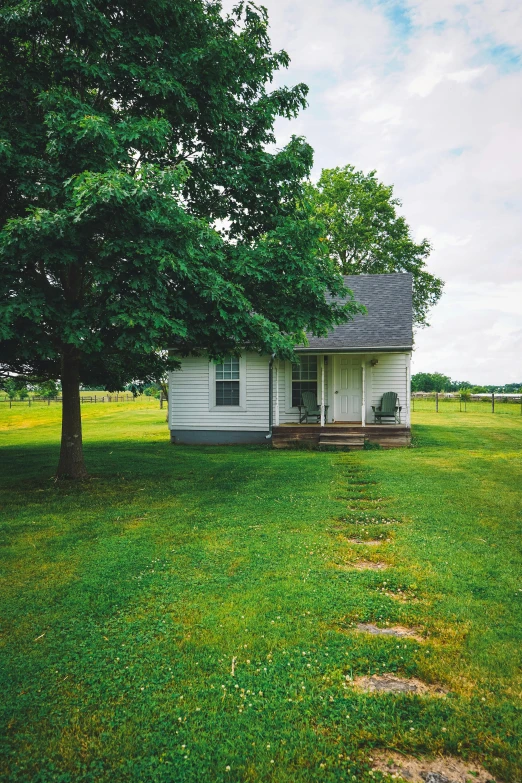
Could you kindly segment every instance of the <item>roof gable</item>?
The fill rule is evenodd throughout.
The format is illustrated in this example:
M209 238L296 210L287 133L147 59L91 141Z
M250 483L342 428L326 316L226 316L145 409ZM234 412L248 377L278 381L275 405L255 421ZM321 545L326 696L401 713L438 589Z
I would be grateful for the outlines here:
M344 277L346 287L352 290L356 300L366 306L368 314L357 314L353 320L337 326L325 337L314 337L307 334L309 345L296 347L296 351L343 350L411 350L413 345L412 284L412 273L391 273L374 275L353 275Z

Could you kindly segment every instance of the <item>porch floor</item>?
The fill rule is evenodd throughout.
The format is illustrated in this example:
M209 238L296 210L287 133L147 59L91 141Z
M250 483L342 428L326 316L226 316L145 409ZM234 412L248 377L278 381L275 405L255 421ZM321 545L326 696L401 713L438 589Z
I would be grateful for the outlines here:
M365 428L406 429L406 425L402 423L400 424L371 424L367 423L363 426L361 422L335 422L325 423L324 427L329 428L360 428L364 426ZM274 429L282 427L301 428L321 428L321 423L310 423L286 422L276 426Z

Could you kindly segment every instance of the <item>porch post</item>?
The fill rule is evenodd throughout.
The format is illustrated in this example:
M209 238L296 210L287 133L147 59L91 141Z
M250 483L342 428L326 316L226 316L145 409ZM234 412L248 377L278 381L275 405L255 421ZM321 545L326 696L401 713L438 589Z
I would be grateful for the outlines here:
M320 412L321 410L320 422L322 428L325 424L325 406L324 402L325 392L324 362L324 354L321 357L321 399Z
M411 382L410 373L411 375L410 362L411 358L410 355L407 355L406 362L406 399L405 424L409 429L411 425Z
M275 425L279 427L280 421L279 396L279 380L278 376L279 364L279 360L277 360L277 365L276 363L274 367L275 389Z
M363 358L362 363L362 399L361 422L362 426L364 427L366 423L366 373L365 358Z

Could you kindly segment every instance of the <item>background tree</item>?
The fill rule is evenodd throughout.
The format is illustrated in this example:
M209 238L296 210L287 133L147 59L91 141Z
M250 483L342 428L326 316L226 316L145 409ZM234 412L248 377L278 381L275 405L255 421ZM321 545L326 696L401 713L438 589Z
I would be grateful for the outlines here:
M450 377L440 373L421 373L423 372L412 375L411 380L412 391L434 392L451 391L458 388L456 384L452 381Z
M313 152L302 139L294 138L282 151L268 153L276 117L292 118L306 104L306 86L266 90L276 70L288 64L287 53L271 51L266 11L244 2L231 14L223 15L220 3L209 0L156 0L122 4L113 0L4 0L0 12L0 341L1 371L41 380L61 378L63 402L62 436L58 476L85 477L79 393L80 383L120 389L135 378L152 383L177 364L163 350L175 345L179 355L206 348L213 357L243 346L288 357L306 329L319 335L358 309L352 299L346 305L325 301L325 293L344 294L337 265L318 254L319 225L303 194L303 180L309 176Z
M58 383L54 380L51 379L42 383L38 384L34 387L34 391L36 396L45 398L45 399L57 397L61 391Z
M22 399L28 396L27 384L24 378L13 378L9 377L2 380L0 388L6 393L10 400L14 400L18 396Z
M431 249L428 239L418 243L413 241L409 227L404 218L396 213L401 202L393 196L393 187L378 182L375 171L365 174L349 165L342 168L324 169L316 186L311 186L310 190L317 212L326 225L325 247L330 258L339 264L343 274L375 274L395 272L411 272L413 276L413 301L414 321L417 326L427 325L426 319L429 308L439 300L442 293L443 282L428 272L425 265Z

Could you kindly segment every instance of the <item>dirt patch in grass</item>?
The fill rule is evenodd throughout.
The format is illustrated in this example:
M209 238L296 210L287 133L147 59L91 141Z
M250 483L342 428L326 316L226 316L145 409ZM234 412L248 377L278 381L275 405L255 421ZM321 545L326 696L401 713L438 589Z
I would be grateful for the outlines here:
M349 511L369 510L373 508L378 508L383 501L383 498L374 498L362 497L358 498L353 496L347 496L337 499L344 502L347 502L347 507Z
M411 693L420 695L445 696L447 691L440 686L427 684L415 678L403 678L388 674L359 677L352 680L347 676L347 681L356 688L371 693L381 692L398 693Z
M413 602L418 602L419 600L416 596L406 591L399 591L395 592L385 590L387 591L381 591L381 594L385 595L390 598L394 600L398 601L402 603Z
M352 568L358 570L384 570L388 568L388 564L384 562L377 562L366 560L359 560L351 564L346 564L346 568Z
M373 752L370 758L374 770L415 783L495 783L495 778L478 764L447 756L430 759L415 758L390 751Z
M384 543L388 543L391 539L368 539L368 540L356 538L348 538L346 542L353 544L358 544L358 545L362 544L370 546L377 546Z
M368 560L358 560L354 562L336 563L330 564L336 569L345 571L360 570L384 570L388 568L388 564L384 562L376 562Z
M401 626L397 626L381 628L371 623L358 623L356 627L357 631L374 635L380 635L391 636L399 638L409 638L421 642L425 641L419 634L417 630Z
M336 521L346 524L363 525L387 525L400 524L400 520L392 518L355 515L353 516L344 516L338 517Z

